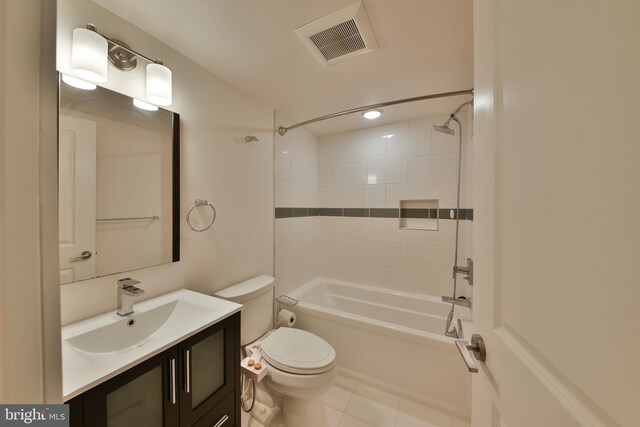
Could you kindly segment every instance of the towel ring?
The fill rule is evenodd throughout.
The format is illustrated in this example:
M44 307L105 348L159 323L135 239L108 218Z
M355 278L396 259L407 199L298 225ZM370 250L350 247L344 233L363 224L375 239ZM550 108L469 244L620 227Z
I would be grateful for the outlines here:
M208 230L214 223L216 219L216 209L211 203L206 200L196 199L193 204L189 209L186 215L186 221L188 226L192 231L197 232L202 232ZM190 216L194 208L200 207L202 206L208 206L212 209L213 217L210 224L205 227L200 229L194 228L190 221Z

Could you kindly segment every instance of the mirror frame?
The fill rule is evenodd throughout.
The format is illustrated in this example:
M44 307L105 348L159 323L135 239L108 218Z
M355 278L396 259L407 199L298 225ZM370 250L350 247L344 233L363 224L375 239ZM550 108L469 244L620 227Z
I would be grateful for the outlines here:
M172 236L172 262L176 262L180 261L180 116L177 112L172 112L173 120L172 161Z

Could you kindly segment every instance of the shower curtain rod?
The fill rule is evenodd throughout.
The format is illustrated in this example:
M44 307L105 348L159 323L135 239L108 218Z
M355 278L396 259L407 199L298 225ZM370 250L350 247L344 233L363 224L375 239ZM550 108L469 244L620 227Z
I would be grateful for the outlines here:
M313 123L341 116L377 108L399 104L446 97L465 95L473 95L473 89L466 90L440 93L391 101L364 106L338 112L311 119L288 127L281 126L278 128L278 132L282 137L290 130Z

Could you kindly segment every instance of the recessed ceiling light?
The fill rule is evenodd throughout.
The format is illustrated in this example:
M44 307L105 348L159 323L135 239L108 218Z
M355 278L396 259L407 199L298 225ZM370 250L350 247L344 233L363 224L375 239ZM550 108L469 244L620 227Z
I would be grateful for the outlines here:
M382 110L370 110L363 113L363 117L370 120L375 119L381 116L382 114Z
M133 105L137 107L138 108L149 111L157 111L158 107L152 104L142 101L138 99L134 98L133 101Z
M80 79L66 74L62 74L62 81L69 85L79 89L86 90L95 90L97 86L94 84Z

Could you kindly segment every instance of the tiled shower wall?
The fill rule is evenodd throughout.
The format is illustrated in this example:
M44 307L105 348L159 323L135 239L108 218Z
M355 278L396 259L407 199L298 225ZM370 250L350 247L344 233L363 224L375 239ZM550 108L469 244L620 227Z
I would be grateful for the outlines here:
M276 134L274 159L275 165L275 207L313 208L318 206L318 138L302 127L282 136ZM306 216L302 217L280 218L275 220L275 258L276 290L278 295L285 294L307 282L317 275L317 234L319 217L315 216ZM291 124L290 120L276 113L276 124L287 126Z
M287 291L301 285L316 275L423 294L450 295L452 288L451 270L454 258L455 220L439 218L437 231L401 229L398 218L374 217L391 209L398 210L401 200L438 199L439 209L456 207L456 178L458 136L449 136L431 130L433 124L442 124L448 117L442 116L402 122L350 132L320 137L317 141L317 167L311 167L308 176L317 176L317 205L312 205L306 193L314 194L311 184L304 184L300 177L307 176L299 172L294 174L292 147L287 141L304 141L307 146L315 139L312 135L299 129L281 139L282 150L276 142L276 207L318 207L320 212L308 211L313 216L276 219L276 281ZM470 208L471 192L470 172L471 160L467 154L472 126L463 114L463 151L461 208ZM459 264L464 264L469 252L472 221L461 219ZM464 281L460 280L459 294L470 294ZM279 194L295 194L289 198L277 198ZM297 160L309 162L309 157ZM343 214L366 216L337 216Z
M447 117L436 117L398 123L320 138L319 151L319 201L322 208L399 208L400 200L425 199L438 199L439 208L456 208L456 193L458 136L448 136L432 130L432 124L442 124ZM454 258L455 220L438 219L438 231L400 229L398 218L346 217L323 217L319 218L319 234L318 275L412 292L436 295L450 295L452 287L451 270ZM461 207L470 207L467 201L470 186L466 152L469 126L465 126L463 152ZM461 221L459 263L464 263L467 253L467 238L469 221Z

